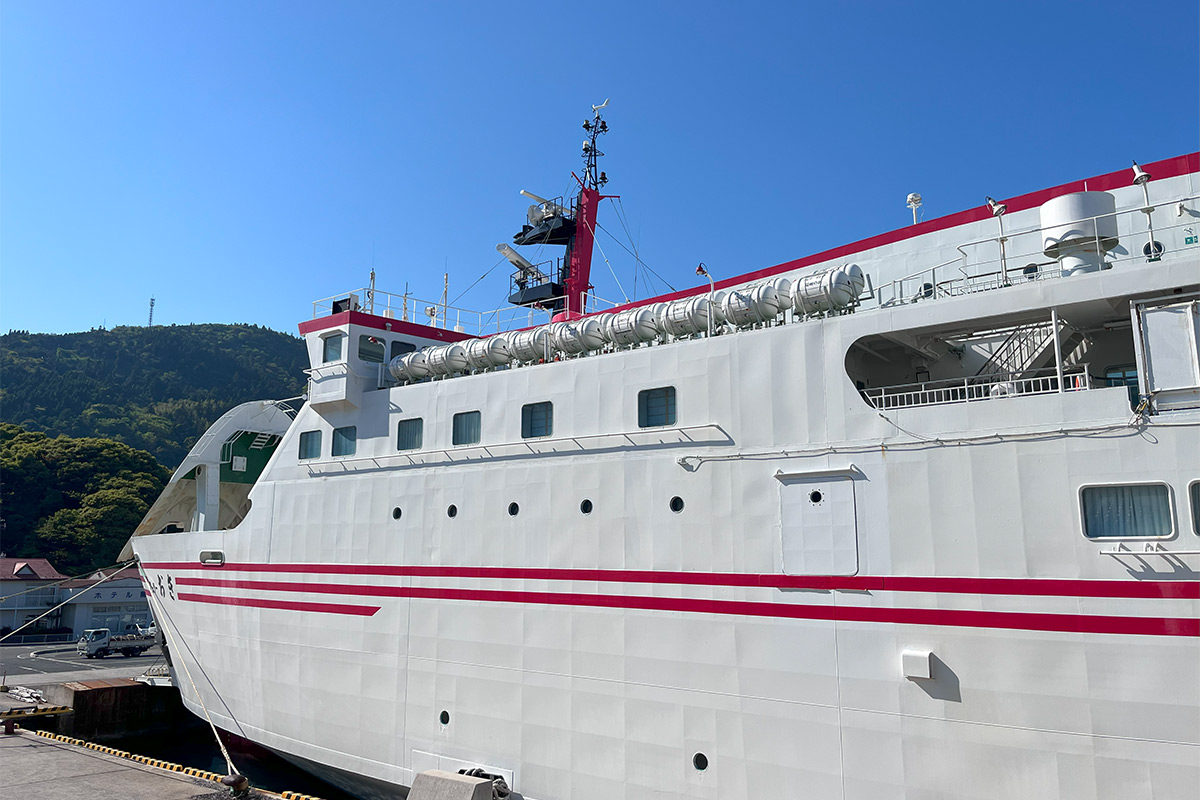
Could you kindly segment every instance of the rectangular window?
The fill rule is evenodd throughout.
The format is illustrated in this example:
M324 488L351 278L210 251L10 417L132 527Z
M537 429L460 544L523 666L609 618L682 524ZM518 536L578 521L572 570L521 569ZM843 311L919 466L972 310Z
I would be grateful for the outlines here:
M1164 537L1172 535L1173 527L1169 491L1167 485L1157 484L1084 487L1081 496L1084 534L1089 538L1132 537Z
M397 445L399 451L421 449L423 440L423 419L418 417L413 419L401 420L398 424Z
M359 337L358 356L360 360L370 363L382 363L384 359L385 347L383 340L375 336L363 334Z
M454 445L466 445L478 443L481 438L481 416L479 411L472 411L455 414L452 420L452 441Z
M341 360L342 356L342 342L343 336L339 334L323 338L323 353L322 358L324 364Z
M389 361L399 356L416 351L416 346L412 343L396 340L391 342L390 348Z
M1113 366L1105 370L1105 379L1109 387L1126 386L1132 407L1136 408L1139 397L1139 390L1136 366Z
M551 402L541 402L522 406L521 433L522 438L533 438L551 436L553 429L553 406Z
M1200 481L1192 483L1189 488L1191 512L1194 533L1200 536Z
M321 454L321 431L316 430L301 432L299 439L299 447L298 458L302 460L319 458Z
M356 426L347 426L334 429L333 433L332 448L332 456L351 456L355 454L356 450Z
M676 399L674 387L663 387L640 391L638 395L638 424L641 428L672 425L676 423Z

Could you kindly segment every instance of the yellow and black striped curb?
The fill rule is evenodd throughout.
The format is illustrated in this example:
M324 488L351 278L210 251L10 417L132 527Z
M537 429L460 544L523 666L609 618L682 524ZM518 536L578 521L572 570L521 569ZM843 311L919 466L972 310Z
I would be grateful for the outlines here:
M169 771L177 772L204 780L220 784L223 776L207 771L146 757L121 750L41 730L34 732L39 736L105 753ZM287 791L277 795L285 800L321 800L321 798ZM260 791L264 794L274 794Z
M0 712L0 719L25 718L48 715L54 715L66 713L72 710L70 706L48 706L46 707L31 709L16 709Z
M39 730L35 732L39 736L105 753L169 771L180 772L187 775L218 783L223 776L213 773L135 754L114 748L49 732Z

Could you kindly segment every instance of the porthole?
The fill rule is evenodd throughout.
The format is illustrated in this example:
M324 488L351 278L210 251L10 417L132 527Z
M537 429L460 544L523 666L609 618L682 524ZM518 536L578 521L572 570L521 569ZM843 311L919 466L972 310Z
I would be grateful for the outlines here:
M442 725L447 725L450 720L450 715L448 711L442 710L439 716L439 720Z
M392 517L395 521L401 519L402 515L402 511L400 507L394 507L392 511Z
M1159 260L1163 254L1165 249L1162 243L1158 241L1154 241L1143 244L1142 251L1143 255L1152 260Z
M810 502L814 504L820 504L823 499L823 495L821 491L817 490L810 491L809 498Z
M508 506L508 514L511 516L516 516L519 512L519 505L515 502L511 502Z
M447 516L450 518L455 518L458 512L456 505L452 504L447 507Z
M589 499L584 499L580 504L580 512L586 515L591 513L593 509L593 502Z
M684 507L684 502L681 497L677 496L670 499L669 508L676 513L680 513Z
M698 752L693 756L692 763L695 769L699 771L707 770L709 762L705 754L701 752Z

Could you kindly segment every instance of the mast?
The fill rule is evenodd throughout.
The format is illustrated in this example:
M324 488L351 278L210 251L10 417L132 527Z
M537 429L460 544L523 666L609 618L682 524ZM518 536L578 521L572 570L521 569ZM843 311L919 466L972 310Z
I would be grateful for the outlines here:
M573 174L581 188L569 210L558 203L522 190L522 194L539 202L529 208L527 225L513 239L515 245L555 244L566 245L566 253L552 277L504 243L496 248L518 269L512 276L512 290L509 301L517 305L552 309L555 321L578 318L584 314L586 294L591 289L590 274L599 201L608 197L599 191L608 181L606 173L598 170L598 158L605 154L596 147L598 138L609 131L601 112L608 104L607 98L601 105L592 105L593 117L582 122L587 135L582 146L584 165L581 177Z

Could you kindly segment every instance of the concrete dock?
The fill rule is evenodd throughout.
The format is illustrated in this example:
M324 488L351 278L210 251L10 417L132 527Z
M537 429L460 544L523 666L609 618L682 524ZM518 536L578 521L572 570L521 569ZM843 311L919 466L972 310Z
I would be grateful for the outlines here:
M95 800L215 800L229 797L228 791L210 782L179 773L169 772L123 758L42 737L21 729L16 735L0 736L0 797L27 800L61 800L68 798Z

